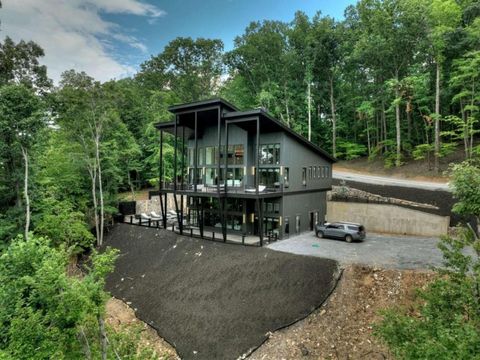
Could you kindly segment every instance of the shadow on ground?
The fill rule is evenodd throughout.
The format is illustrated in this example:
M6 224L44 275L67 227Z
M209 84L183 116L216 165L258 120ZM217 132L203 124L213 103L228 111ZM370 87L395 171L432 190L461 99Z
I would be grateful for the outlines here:
M225 244L179 236L169 231L119 224L111 231L105 245L117 248L121 251L114 273L107 278L107 289L116 297L126 302L135 310L138 317L156 329L160 336L172 344L183 359L235 359L260 345L267 338L267 334L305 317L323 303L335 286L338 276L338 264L333 260L295 255L273 251L269 249Z

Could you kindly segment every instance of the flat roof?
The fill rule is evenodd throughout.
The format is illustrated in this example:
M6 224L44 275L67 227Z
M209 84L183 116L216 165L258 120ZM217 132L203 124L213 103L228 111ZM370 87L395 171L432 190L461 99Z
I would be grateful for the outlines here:
M217 105L221 105L231 111L239 111L239 109L229 102L221 98L215 98L203 100L182 104L170 106L168 109L170 112L175 113L185 110L204 107Z

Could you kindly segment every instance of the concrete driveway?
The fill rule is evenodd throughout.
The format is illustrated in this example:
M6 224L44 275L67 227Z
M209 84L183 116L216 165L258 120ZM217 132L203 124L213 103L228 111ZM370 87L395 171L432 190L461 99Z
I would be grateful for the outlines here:
M441 252L437 247L439 239L435 238L416 237L395 235L367 234L367 239L362 242L347 243L344 241L332 239L318 239L313 232L309 232L267 245L271 249L283 252L334 259L344 265L355 263L385 268L410 269L428 269L434 266L441 266L443 257Z

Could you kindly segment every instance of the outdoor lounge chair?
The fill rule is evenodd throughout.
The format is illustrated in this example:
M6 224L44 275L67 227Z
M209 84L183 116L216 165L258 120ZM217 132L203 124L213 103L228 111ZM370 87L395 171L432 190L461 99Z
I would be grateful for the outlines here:
M265 191L266 187L266 186L263 185L259 185L258 188L258 192L262 192ZM256 188L247 188L246 187L245 192L256 192Z
M162 218L162 216L158 214L154 211L151 211L150 214L152 218L152 219L157 220L161 220Z

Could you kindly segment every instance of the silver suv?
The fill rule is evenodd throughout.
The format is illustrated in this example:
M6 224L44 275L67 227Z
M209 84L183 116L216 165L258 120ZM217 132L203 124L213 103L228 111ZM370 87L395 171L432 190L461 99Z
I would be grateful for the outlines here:
M365 227L360 224L355 223L343 222L335 222L331 223L317 224L315 228L316 236L320 238L327 237L332 238L343 239L350 243L353 241L361 241L365 239L366 234Z

